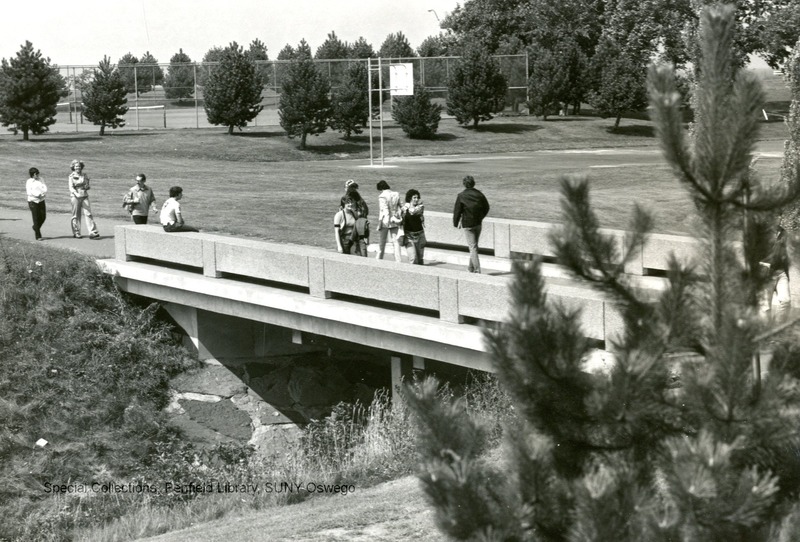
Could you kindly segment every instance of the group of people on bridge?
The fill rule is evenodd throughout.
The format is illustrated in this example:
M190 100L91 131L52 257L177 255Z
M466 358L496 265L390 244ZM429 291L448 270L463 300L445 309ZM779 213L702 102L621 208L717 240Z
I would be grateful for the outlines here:
M424 265L424 251L426 244L424 214L425 207L420 192L412 187L405 194L405 202L401 203L399 193L392 190L387 181L381 180L375 185L378 192L378 214L376 230L378 234L376 259L383 259L387 243L392 243L395 261L401 262L401 246L406 248L409 264ZM356 255L367 257L370 235L369 207L358 191L359 185L352 179L345 182L345 193L340 199L339 208L333 219L335 244L339 253ZM470 272L481 273L478 249L483 220L488 214L490 207L488 201L482 192L476 189L474 177L467 175L463 180L464 190L457 195L453 212L453 226L463 230L470 255L468 266Z

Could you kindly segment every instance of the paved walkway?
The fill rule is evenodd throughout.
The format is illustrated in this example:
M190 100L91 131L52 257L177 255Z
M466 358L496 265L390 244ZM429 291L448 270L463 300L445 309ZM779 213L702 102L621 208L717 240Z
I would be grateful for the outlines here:
M75 239L71 233L71 214L55 213L48 212L46 221L42 228L43 239L40 244L73 250L99 258L114 258L114 225L132 224L131 220L125 221L102 218L96 219L100 238L96 239L89 239L85 222L82 223L83 239ZM14 208L0 208L0 239L6 237L28 241L36 243L32 226L32 218L29 209Z

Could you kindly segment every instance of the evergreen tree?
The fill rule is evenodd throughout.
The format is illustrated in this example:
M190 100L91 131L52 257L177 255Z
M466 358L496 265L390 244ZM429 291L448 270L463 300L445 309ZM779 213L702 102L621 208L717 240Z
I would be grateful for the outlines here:
M191 58L180 49L179 52L171 57L167 75L164 81L164 90L166 99L176 99L180 102L193 96L195 88L195 67L192 63Z
M268 63L269 59L267 47L260 39L256 38L250 44L246 54L249 59L256 65L257 72L259 73L263 86L267 86L269 83L271 71L271 67Z
M410 96L399 97L395 99L392 111L392 117L409 137L413 139L432 139L438 130L442 109L441 105L432 103L428 91L423 87L417 84L414 88L414 94Z
M367 124L369 119L369 104L367 82L367 68L363 62L359 62L348 67L345 76L344 85L333 94L333 103L331 127L344 134L345 139L349 139L352 133L358 134L362 133L363 129Z
M791 99L788 117L785 119L790 138L785 142L784 153L781 169L781 182L790 187L792 180L800 176L800 39L793 48L785 67L786 80L790 90ZM779 218L780 225L787 233L789 239L788 252L790 266L789 271L789 277L800 277L800 202L794 205L788 206L781 211ZM793 306L797 307L800 302L800 280L790 281L791 300Z
M139 94L145 93L155 89L156 86L162 85L164 78L164 74L162 68L158 65L158 61L148 50L139 60L137 67L137 82Z
M412 58L416 56L413 49L408 41L407 37L400 31L396 33L389 34L379 49L378 56L384 59L399 59Z
M262 100L262 83L255 66L246 56L242 47L233 41L228 47L224 49L217 67L209 76L204 89L204 105L208 120L211 124L228 126L228 134L232 134L234 127L241 128L256 117L263 108L260 104Z
M548 302L539 262L516 263L508 321L484 334L500 381L511 397L520 421L505 432L507 461L489 463L481 458L482 429L458 408L441 407L429 382L419 394L406 393L418 421L424 458L422 484L436 511L439 528L458 540L505 540L651 542L701 541L758 542L799 539L800 419L800 349L792 338L775 349L768 373L763 379L752 361L765 339L777 330L758 315L751 293L761 286L746 230L742 259L734 248L743 210L760 214L797 200L800 178L794 177L790 191L751 184L750 165L758 129L757 115L762 97L758 82L746 73L737 73L731 60L733 9L718 6L702 12L702 52L698 104L704 110L692 141L687 141L672 67L650 69L650 103L665 157L693 199L704 230L697 268L672 259L666 288L655 300L643 299L623 273L624 262L634 257L652 225L648 213L635 207L631 234L622 248L601 230L590 204L587 181L563 181L565 226L551 239L560 262L615 301L626 330L613 341L615 364L606 374L588 373L583 361L591 346L578 325L578 310ZM669 389L673 371L678 374L680 387Z
M7 59L3 58L0 70L0 122L12 132L22 131L24 140L29 140L29 133L37 135L47 132L50 126L56 122L55 116L59 99L68 95L65 83L56 66L51 66L49 58L43 58L39 50L34 51L32 43L27 40L14 57Z
M84 116L94 124L100 126L100 136L104 135L105 127L117 128L126 125L123 117L128 111L125 85L119 72L105 55L94 72L93 79L84 91L83 98L84 107L83 112Z
M327 35L327 39L323 43L317 50L314 58L319 59L344 59L350 57L350 47L347 43L340 40L334 30Z
M325 132L330 122L332 111L332 107L330 95L330 84L326 76L319 71L314 64L304 40L295 51L296 59L286 67L286 75L282 85L282 89L279 101L279 112L280 124L286 131L289 138L300 137L300 149L305 149L308 135L317 135Z
M140 60L129 52L120 58L117 64L117 69L118 69L128 94L136 93L138 74L137 65Z
M202 67L200 71L198 84L203 87L205 87L209 77L217 68L225 50L223 47L215 46L208 50L205 54L202 61Z
M356 59L361 59L372 58L376 57L373 47L363 37L359 37L352 45L350 51L350 57Z
M453 69L448 85L447 110L448 114L453 115L460 124L466 125L471 123L473 127L477 127L480 121L487 121L493 119L493 113L503 111L507 89L507 80L501 72L497 62L483 49L479 46L470 46L466 50Z
M546 49L539 49L529 51L530 65L530 76L528 82L528 107L531 114L541 116L544 121L553 110L558 108L560 98L564 95L567 84L567 75L561 63L561 59Z

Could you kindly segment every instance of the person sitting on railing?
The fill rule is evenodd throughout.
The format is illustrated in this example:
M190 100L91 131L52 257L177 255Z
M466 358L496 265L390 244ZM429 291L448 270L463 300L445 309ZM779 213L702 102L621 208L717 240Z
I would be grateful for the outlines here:
M426 240L424 232L424 205L421 200L421 196L419 191L415 189L409 189L405 196L405 203L402 208L402 218L403 238L401 242L407 249L408 260L410 264L424 265L424 249L426 244Z
M185 224L182 214L180 201L184 192L180 186L172 186L169 191L170 198L163 204L160 215L160 221L165 232L197 232L199 230Z

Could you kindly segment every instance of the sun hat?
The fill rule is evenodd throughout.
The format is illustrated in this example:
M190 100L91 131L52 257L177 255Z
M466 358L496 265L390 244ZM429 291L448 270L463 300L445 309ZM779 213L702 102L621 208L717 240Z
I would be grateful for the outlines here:
M348 180L347 180L345 184L345 188L346 190L350 188L358 189L358 185L354 180L350 179Z

